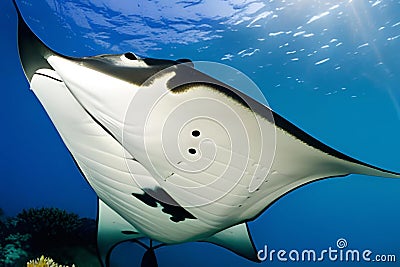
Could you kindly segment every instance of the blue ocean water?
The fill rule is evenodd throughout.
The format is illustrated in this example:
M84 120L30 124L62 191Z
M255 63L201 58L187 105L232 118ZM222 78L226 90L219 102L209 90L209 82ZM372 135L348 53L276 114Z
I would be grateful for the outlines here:
M400 1L380 0L347 0L329 1L305 0L257 1L253 0L181 1L46 0L42 1L18 1L21 11L36 34L54 50L69 56L83 56L131 51L142 56L173 59L186 58L223 63L238 69L255 82L275 111L318 139L344 153L375 166L399 172L400 130L400 52ZM23 208L52 206L75 212L82 216L96 218L96 195L81 176L69 154L40 104L30 90L19 63L16 44L16 14L11 1L2 1L0 5L1 55L0 71L2 96L0 100L2 129L1 133L0 162L1 183L0 206L8 216L13 216ZM400 262L400 218L398 210L400 203L400 180L356 175L341 178L334 178L307 185L283 197L249 225L257 247L261 249L266 245L273 250L310 249L321 250L336 246L338 238L346 238L349 248L362 250L369 249L377 254L395 254ZM396 266L396 263L360 263L325 261L321 263L267 261L260 264L252 263L214 245L203 243L192 243L163 248L157 251L160 266L312 266ZM136 266L140 260L141 249L134 245L122 245L112 254L117 266Z

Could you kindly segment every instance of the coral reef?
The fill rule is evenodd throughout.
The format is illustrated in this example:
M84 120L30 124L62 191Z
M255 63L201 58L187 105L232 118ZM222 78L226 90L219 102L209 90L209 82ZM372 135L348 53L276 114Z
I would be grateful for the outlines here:
M24 259L28 256L27 249L29 248L28 241L31 235L27 234L22 235L22 234L17 233L15 234L10 234L1 242L0 247L0 266L15 266L14 264L20 260Z
M61 243L64 245L80 243L79 236L79 229L81 222L77 214L71 213L67 213L66 211L55 208L42 208L40 209L34 209L24 210L16 216L14 223L13 221L15 231L19 233L29 233L31 236L30 242L33 247L45 247L57 245Z
M50 256L51 258L43 258L43 260L53 258L52 262L55 264L55 261L70 265L74 262L78 266L100 266L96 253L96 224L94 220L85 218L79 218L77 214L67 212L56 208L41 208L24 210L16 216L0 222L0 266L27 266L26 261L44 254ZM39 257L36 265L31 266L48 266L46 265L41 265ZM51 266L63 266L63 265L48 265ZM34 264L36 260L30 262Z
M43 254L41 257L34 260L30 260L26 265L28 267L70 267L66 265L61 265L57 263L52 259L48 257L44 257ZM73 263L71 267L75 267L75 265Z

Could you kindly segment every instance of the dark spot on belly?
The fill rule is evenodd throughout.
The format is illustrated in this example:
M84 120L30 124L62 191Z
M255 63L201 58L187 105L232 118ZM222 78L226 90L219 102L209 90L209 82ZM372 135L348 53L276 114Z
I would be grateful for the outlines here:
M149 206L154 208L158 207L159 203L162 208L162 212L171 215L170 220L177 223L185 220L186 219L198 219L194 216L184 208L179 205L170 195L161 188L156 188L155 190L149 189L144 190L148 192L141 193L143 194L132 193L132 197L133 196L145 204Z

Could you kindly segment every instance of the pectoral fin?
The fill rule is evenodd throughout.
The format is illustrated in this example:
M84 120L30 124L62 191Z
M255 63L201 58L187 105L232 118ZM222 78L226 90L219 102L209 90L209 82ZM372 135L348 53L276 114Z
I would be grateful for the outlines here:
M98 237L97 235L98 249L99 253L103 266L109 266L109 259L112 249L117 245L122 242L143 237L141 233L101 200L99 198L98 217Z
M219 246L223 247L239 255L255 262L259 262L259 259L257 257L257 251L251 237L248 227L246 223L242 223L231 227L219 232L208 238L203 241L212 243Z

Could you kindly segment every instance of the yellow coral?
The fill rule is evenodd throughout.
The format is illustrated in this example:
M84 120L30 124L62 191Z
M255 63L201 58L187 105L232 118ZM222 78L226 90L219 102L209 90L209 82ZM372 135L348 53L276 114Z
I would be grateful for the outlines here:
M29 260L31 261L27 262L27 267L68 267L70 266L61 265L55 262L54 261L54 260L48 257L44 257L43 254L41 257L34 260ZM71 267L75 267L74 263Z

